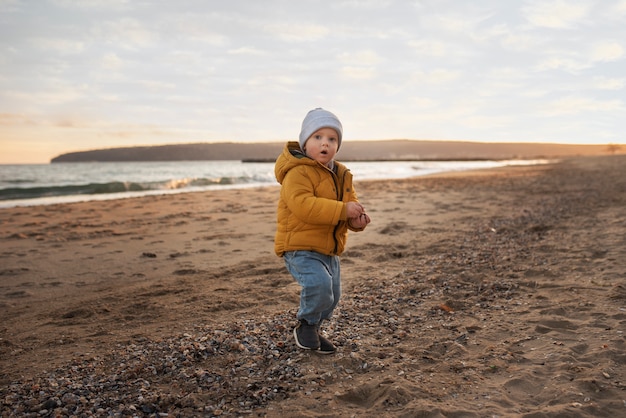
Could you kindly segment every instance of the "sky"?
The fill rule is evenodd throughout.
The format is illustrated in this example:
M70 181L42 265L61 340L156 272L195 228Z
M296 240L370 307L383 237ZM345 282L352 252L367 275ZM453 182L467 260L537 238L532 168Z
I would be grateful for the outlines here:
M336 113L344 127L344 140L408 139L589 144L626 144L626 0L320 0L219 0L0 0L0 164L45 163L61 153L104 148L202 142L260 142L297 140L303 118L310 109L322 107Z

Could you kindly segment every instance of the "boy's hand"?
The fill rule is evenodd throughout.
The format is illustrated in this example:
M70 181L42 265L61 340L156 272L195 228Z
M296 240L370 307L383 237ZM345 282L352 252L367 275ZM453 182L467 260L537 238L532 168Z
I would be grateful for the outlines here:
M359 217L349 218L348 221L349 225L356 229L364 229L371 221L370 217L365 213L362 213Z
M365 213L365 209L360 203L356 202L347 202L346 205L346 214L348 219L355 218L359 217L360 216Z

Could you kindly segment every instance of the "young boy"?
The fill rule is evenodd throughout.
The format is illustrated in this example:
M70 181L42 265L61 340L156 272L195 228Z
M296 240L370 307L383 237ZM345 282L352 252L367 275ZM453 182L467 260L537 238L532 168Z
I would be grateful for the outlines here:
M288 142L276 161L275 174L281 188L277 212L277 230L275 238L275 253L284 258L287 269L301 287L300 306L297 315L299 322L294 331L295 344L300 348L326 354L335 353L336 347L320 334L320 323L330 318L340 299L341 289L339 257L345 249L348 230L361 231L371 222L362 205L358 201L352 182L352 174L344 165L333 160L341 145L342 137L342 125L334 114L318 107L308 113L303 122L298 142Z

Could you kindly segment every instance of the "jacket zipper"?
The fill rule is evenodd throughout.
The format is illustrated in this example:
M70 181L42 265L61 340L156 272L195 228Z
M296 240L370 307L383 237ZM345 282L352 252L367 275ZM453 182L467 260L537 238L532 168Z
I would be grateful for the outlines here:
M337 195L337 200L341 202L343 201L343 187L345 184L345 178L348 170L344 170L342 174L342 180L340 185L339 182L339 178L335 173L331 171L331 174L336 187ZM333 233L334 242L335 244L333 252L336 256L338 249L338 245L337 232L339 228L339 222L335 227Z

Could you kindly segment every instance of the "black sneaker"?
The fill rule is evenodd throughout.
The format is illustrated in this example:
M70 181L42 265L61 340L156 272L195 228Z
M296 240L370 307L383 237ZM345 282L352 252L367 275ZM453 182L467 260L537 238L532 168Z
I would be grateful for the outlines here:
M320 346L319 350L318 351L319 354L334 354L336 351L336 347L327 339L320 334L319 336Z
M307 350L318 350L320 347L320 338L318 334L318 329L316 325L312 325L308 324L306 320L300 320L299 324L295 327L293 332L296 344L299 348Z

